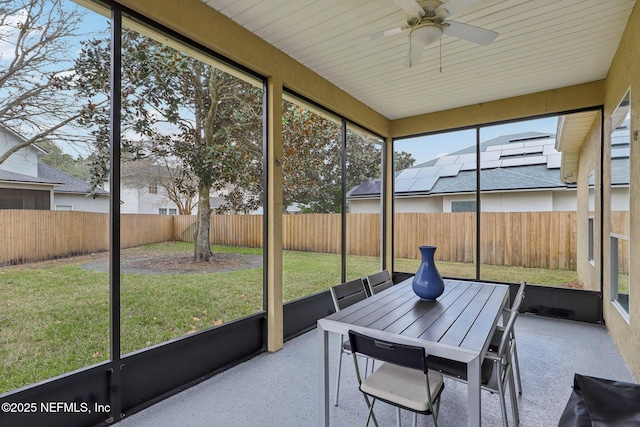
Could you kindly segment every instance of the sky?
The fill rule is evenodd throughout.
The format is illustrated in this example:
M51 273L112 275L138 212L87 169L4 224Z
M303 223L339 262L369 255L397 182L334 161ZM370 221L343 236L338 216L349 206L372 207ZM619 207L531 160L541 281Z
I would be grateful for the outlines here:
M464 148L475 145L476 133L476 129L469 129L460 131L448 132L427 136L423 136L403 139L394 141L394 151L405 151L411 153L416 160L415 165L419 164ZM482 142L501 136L506 135L532 131L546 133L555 134L557 126L557 117L552 117L548 118L531 120L507 124L483 127L480 132L480 138Z

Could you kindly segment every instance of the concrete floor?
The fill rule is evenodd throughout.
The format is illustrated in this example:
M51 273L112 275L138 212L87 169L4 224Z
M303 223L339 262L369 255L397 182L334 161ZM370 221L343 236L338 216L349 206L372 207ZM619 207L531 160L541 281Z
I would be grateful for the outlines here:
M157 427L168 426L223 427L270 426L277 427L317 425L318 387L316 330L314 330L286 343L281 351L271 354L263 354L125 419L118 423L118 427ZM517 319L516 333L524 394L519 398L521 427L546 427L556 425L570 395L574 373L631 382L634 380L606 329L597 325L525 315ZM331 425L345 427L365 424L367 407L357 387L352 359L344 357L339 406L331 406ZM441 427L466 426L466 384L446 380L438 422ZM501 426L501 417L498 395L482 392L483 426ZM396 426L395 408L377 402L375 413L381 426ZM331 336L331 371L335 371L339 341L337 336ZM432 418L419 416L418 426L432 425ZM403 412L403 425L410 425L410 415Z

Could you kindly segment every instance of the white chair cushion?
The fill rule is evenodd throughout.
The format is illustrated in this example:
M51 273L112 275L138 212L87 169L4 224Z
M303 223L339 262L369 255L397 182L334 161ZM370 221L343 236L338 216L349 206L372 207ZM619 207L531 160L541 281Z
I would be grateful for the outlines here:
M361 386L361 390L370 395L380 399L395 402L404 407L420 412L426 412L429 408L427 395L425 375L420 371L388 363L382 363L375 372L368 376ZM429 371L429 382L431 390L431 399L434 400L443 384L443 377L440 373Z

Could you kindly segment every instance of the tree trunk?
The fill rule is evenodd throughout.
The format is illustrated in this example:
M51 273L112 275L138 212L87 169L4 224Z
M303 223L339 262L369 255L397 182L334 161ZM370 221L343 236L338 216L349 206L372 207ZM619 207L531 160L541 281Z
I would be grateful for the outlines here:
M210 193L210 189L208 186L205 188L199 188L198 210L197 219L197 225L195 239L195 262L209 261L213 255L210 246L210 224L211 210L209 197Z

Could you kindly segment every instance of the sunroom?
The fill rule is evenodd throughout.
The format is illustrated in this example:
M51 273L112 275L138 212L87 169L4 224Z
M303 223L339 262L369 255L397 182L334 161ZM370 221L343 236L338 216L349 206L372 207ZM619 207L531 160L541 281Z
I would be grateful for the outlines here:
M78 130L62 135L51 132L46 138L91 147L75 152L93 161L95 181L109 192L111 213L0 211L5 253L0 256L0 295L4 293L0 347L5 373L0 400L16 409L35 403L38 411L0 413L0 424L66 426L109 425L263 353L276 355L334 311L328 287L388 269L397 283L416 273L422 244L438 246L436 260L446 278L516 285L529 283L522 311L537 316L603 325L634 378L640 378L640 304L637 259L640 253L638 155L640 60L640 12L634 0L597 1L469 0L426 1L400 0L302 1L290 0L186 0L56 1L50 10L37 0L18 2L4 13L5 23L18 22L39 6L50 16L70 16L67 27L76 29L67 60L74 79L64 80L67 107L82 104ZM555 172L557 182L545 186L508 185L520 166ZM376 181L377 195L364 211L354 211L347 193L358 186ZM423 196L453 176L465 181L444 190L436 203ZM27 140L57 117L16 127ZM134 184L121 183L121 168L125 161L132 173ZM149 176L150 158L170 172ZM212 197L227 203L209 218ZM155 204L159 191L176 205ZM129 213L143 205L160 215ZM186 191L172 200L171 188ZM216 152L202 163L199 154ZM505 185L488 188L491 179Z

